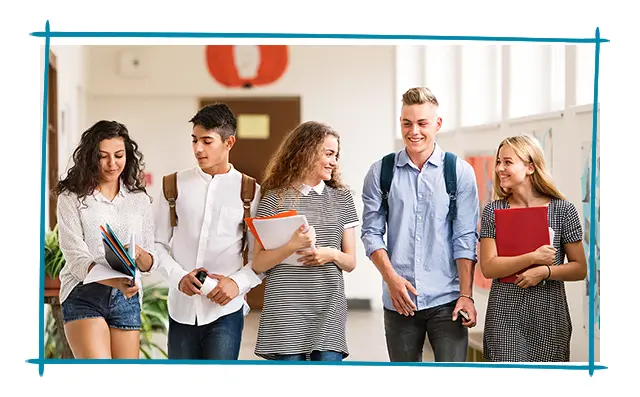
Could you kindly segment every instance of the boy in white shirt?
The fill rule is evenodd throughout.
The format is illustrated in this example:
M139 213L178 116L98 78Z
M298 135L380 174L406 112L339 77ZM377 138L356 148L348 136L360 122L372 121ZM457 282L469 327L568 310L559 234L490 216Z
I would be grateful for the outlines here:
M229 161L229 153L236 140L236 117L226 105L218 103L204 107L189 121L193 123L192 136L193 151L199 166L177 172L175 176L177 195L173 214L168 200L158 199L155 226L156 246L159 263L158 270L169 284L168 310L169 314L168 349L169 359L238 360L244 320L245 293L260 283L263 277L255 274L250 264L244 265L243 250L248 247L251 253L253 242L243 225L245 214L241 193L243 174L236 170ZM260 195L260 187L256 182L250 205L250 217L255 215ZM209 274L203 285L195 276L202 269ZM171 179L169 174L162 183L167 185ZM252 178L244 179L255 183Z

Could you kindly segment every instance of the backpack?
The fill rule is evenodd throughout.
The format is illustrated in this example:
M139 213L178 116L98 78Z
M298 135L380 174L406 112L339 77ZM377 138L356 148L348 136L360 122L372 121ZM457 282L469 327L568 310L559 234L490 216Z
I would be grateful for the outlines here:
M176 201L178 196L177 183L177 173L174 172L163 177L163 191L165 199L168 201L169 205L171 226L176 227L178 218L176 211ZM255 194L256 186L256 180L248 175L242 174L241 194L241 198L243 202L244 214L244 218L250 218L250 206ZM246 222L243 222L243 235L242 240L244 264L248 264L248 245L246 242L248 229Z
M449 152L445 152L444 167L444 175L447 194L449 195L450 201L449 212L447 216L450 221L455 220L457 213L457 181L456 164L457 156L453 153ZM382 192L382 200L380 212L384 212L388 220L388 197L395 166L395 157L396 153L392 152L383 157L380 175L380 185Z

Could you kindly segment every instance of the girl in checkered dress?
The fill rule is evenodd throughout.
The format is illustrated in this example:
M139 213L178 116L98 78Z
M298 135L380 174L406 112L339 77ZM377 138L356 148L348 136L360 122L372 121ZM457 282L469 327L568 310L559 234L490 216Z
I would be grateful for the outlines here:
M572 326L565 290L564 282L584 280L587 271L585 255L582 244L583 233L579 215L574 205L566 200L554 185L546 168L543 152L539 143L532 137L523 135L507 138L500 143L497 151L495 173L493 179L494 200L485 206L481 219L480 264L484 277L493 279L489 296L484 330L483 355L487 361L514 362L538 362L569 361ZM549 226L554 230L553 244L542 246L532 252L514 257L501 257L497 256L494 210L499 209L547 206ZM518 273L516 282L502 282L498 279Z

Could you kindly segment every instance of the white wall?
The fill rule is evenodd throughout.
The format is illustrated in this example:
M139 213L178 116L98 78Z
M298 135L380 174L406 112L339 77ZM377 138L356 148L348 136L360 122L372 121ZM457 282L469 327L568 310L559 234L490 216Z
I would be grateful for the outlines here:
M301 97L301 119L325 121L342 133L343 154L341 165L345 182L353 189L358 213L362 212L361 195L363 179L371 163L393 148L395 69L395 52L393 46L343 46L291 47L289 68L280 81L268 87L258 87L250 91L226 89L213 80L207 72L204 46L93 46L88 48L88 82L87 125L103 118L118 120L126 125L144 153L148 171L153 174L153 184L148 190L155 199L162 199L159 182L162 175L194 164L190 144L190 125L188 121L198 109L199 97L246 96L250 93L259 96L278 96L289 95ZM347 298L370 299L374 307L381 307L381 281L376 269L366 256L359 237L357 243L357 270L345 276ZM118 57L122 50L133 51L140 56L141 64L148 73L139 78L128 78L118 74Z
M85 49L81 46L51 46L50 50L56 56L58 103L57 115L58 123L58 174L63 175L71 164L70 158L84 129L86 100L85 93ZM47 199L45 212L48 213L48 201Z

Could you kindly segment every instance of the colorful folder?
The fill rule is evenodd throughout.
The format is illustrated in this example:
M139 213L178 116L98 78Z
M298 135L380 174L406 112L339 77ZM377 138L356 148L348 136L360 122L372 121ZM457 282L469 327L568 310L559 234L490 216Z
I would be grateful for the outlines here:
M135 285L136 267L135 262L131 257L109 225L106 223L106 229L102 226L100 226L104 249L105 251L105 258L110 267L114 270L133 277L131 281L131 286Z

